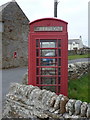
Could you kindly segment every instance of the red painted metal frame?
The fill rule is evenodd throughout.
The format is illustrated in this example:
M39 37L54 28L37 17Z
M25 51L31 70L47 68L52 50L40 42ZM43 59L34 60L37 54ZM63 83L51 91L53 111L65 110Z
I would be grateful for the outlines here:
M36 86L37 84L36 77L38 77L39 78L39 82L38 86L56 86L56 93L59 94L63 94L67 96L68 94L68 37L67 26L67 22L63 21L59 19L53 18L44 18L42 19L41 19L34 21L30 23L30 29L28 45L28 84L30 84ZM44 48L40 48L40 42L41 39L54 40L56 40L57 41L56 43L58 44L58 40L61 40L61 47L59 47L60 50L61 48L61 55L59 58L58 56L54 57L40 57L40 50L43 49L54 49L58 50L58 48ZM56 58L56 59L60 58L61 60L61 66L58 66L57 62L56 65L57 66L40 66L40 61L39 60L39 64L37 67L36 64L36 58L40 59L43 58ZM63 31L61 32L54 32L56 31L50 32L44 32L44 31L42 32L38 31L40 32L35 32L34 30L34 26L63 26ZM58 68L61 68L61 73L59 76L58 74L54 75L36 75L36 68L57 68L57 72L55 73L58 73ZM56 84L47 84L49 85L45 84L40 84L40 76L41 77L56 77ZM37 58L36 53L36 49L39 49L39 55ZM36 40L38 40L39 42L39 47L36 47ZM60 85L58 85L58 77L61 77ZM58 93L59 88L57 87L60 87L60 91Z

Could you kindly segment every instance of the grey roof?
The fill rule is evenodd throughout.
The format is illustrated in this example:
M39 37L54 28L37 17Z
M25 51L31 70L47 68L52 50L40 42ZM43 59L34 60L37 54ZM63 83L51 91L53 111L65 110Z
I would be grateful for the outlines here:
M15 0L11 0L11 1L4 4L0 6L0 21L4 21L2 19L2 15L4 10L10 3L14 3L15 2L21 10L22 10L19 6ZM25 16L26 16L24 12L22 11ZM28 17L27 20L29 21Z
M83 45L84 48L90 48L89 46Z
M6 3L0 6L0 21L2 21L2 13L4 9L5 8L12 2L17 2L14 0L11 1Z
M8 6L10 2L6 3L0 6L0 21L2 21L2 13L4 9L5 7L6 9L7 4Z
M68 44L72 44L74 41L77 45L78 44L82 41L79 39L69 39L68 42Z
M9 3L6 3L0 6L0 12L4 11L2 10L11 2L7 2Z

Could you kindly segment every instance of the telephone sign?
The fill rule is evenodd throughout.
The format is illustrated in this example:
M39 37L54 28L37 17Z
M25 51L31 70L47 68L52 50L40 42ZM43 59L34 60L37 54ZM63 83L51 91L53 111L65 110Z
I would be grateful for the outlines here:
M68 37L67 26L67 22L64 21L59 19L53 18L42 18L44 19L39 19L34 21L30 23L30 29L28 45L28 84L31 84L35 86L39 86L41 89L45 89L50 90L57 93L58 94L62 94L67 95L68 87Z
M46 26L42 27L38 26L40 27L36 27L35 26L34 31L62 31L63 29L63 27L61 26L57 26L45 27Z

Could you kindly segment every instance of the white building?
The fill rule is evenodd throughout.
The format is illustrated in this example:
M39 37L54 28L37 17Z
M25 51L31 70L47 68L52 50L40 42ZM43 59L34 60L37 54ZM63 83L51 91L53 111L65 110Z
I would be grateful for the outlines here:
M83 48L83 43L81 37L81 35L79 39L69 39L68 42L68 50L72 50L76 49L80 50L78 49Z

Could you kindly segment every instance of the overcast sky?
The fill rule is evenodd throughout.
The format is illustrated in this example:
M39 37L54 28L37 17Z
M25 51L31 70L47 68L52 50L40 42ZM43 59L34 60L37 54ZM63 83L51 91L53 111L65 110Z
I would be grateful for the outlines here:
M58 5L58 17L56 18L61 19L68 22L68 29L69 39L75 38L78 39L81 34L83 42L83 43L87 45L88 43L88 1L90 0L57 0L60 1ZM54 15L54 0L16 0L16 1L24 12L30 21L32 21L40 18L49 17L53 17ZM0 0L0 5L1 5L11 0Z

